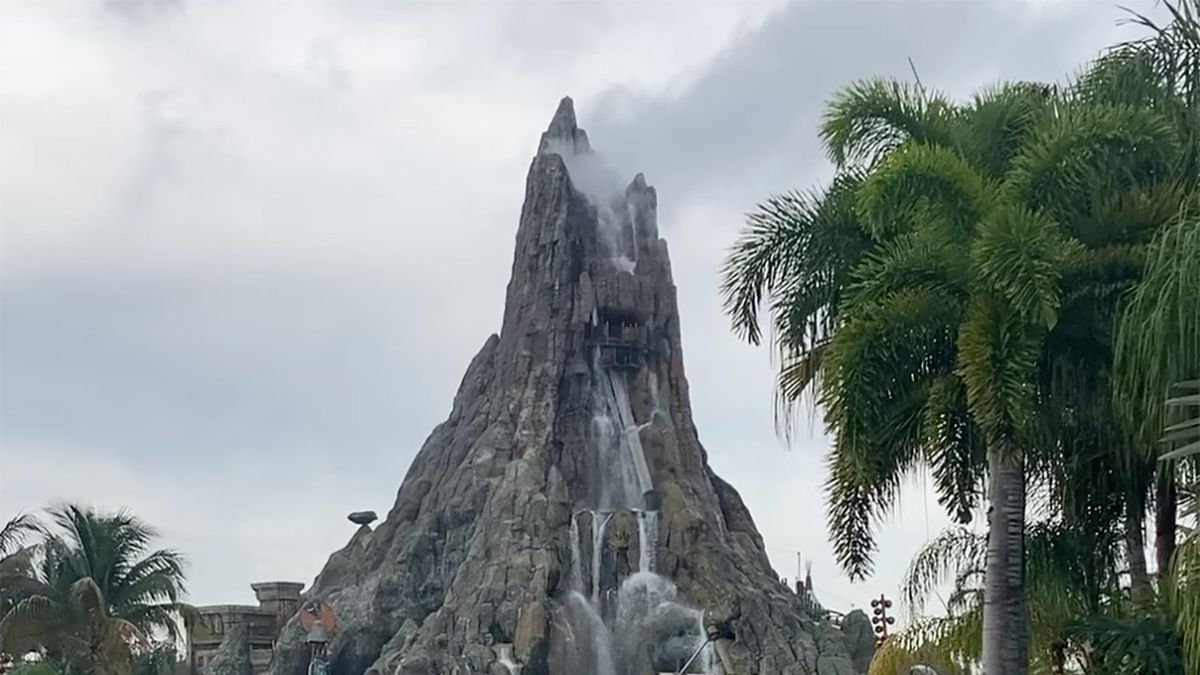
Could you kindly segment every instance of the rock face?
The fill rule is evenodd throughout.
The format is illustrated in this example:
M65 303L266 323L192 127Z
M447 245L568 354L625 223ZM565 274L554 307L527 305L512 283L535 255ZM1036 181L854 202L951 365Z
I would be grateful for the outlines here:
M334 675L448 675L452 673L640 675L678 666L702 645L705 625L734 633L725 664L706 646L689 672L786 675L855 673L840 631L813 619L771 568L752 518L736 491L710 470L692 419L680 339L680 325L666 244L657 234L655 190L639 175L627 186L615 185L578 127L570 99L562 100L529 170L501 332L488 338L467 369L447 420L433 430L402 481L394 506L375 530L362 526L345 548L333 554L308 593L334 606L339 624L329 650ZM294 620L280 637L271 671L277 675L301 675L307 663L300 630Z
M248 628L245 624L237 623L226 634L208 666L207 672L211 675L252 675L253 670L250 652L250 645Z
M866 672L876 650L876 637L872 623L866 613L861 610L855 610L848 613L841 622L841 630L845 638L848 651L857 672Z

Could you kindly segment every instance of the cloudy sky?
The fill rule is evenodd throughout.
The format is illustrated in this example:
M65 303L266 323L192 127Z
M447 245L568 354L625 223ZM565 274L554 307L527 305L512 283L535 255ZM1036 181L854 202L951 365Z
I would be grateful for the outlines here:
M1063 80L1106 45L1137 34L1107 0L692 2L452 2L242 0L0 0L0 518L64 499L135 510L189 556L192 599L199 603L251 602L250 581L310 579L354 530L343 516L356 508L387 511L406 469L427 433L446 416L465 365L499 323L526 168L560 96L570 94L595 146L626 175L643 171L660 193L660 230L671 243L695 417L714 468L743 492L781 576L795 576L797 550L813 559L820 597L832 608L863 606L873 594L893 592L911 554L946 522L916 479L882 534L877 578L853 585L838 574L825 533L821 483L827 442L808 420L789 450L774 435L769 354L734 340L720 311L717 270L748 209L772 193L820 182L831 174L815 136L822 105L841 84L875 74L910 76L909 57L925 83L959 96L1000 79ZM1152 12L1151 0L1126 2Z

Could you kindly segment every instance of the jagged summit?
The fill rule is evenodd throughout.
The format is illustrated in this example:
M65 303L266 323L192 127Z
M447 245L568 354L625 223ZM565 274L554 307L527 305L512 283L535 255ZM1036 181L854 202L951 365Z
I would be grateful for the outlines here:
M818 621L800 597L783 585L771 568L755 525L736 490L712 473L692 420L675 289L665 242L657 234L657 194L640 173L625 187L606 170L577 125L573 103L566 97L560 104L530 165L501 330L488 338L467 369L447 419L432 431L403 479L394 505L375 530L363 526L327 563L308 593L335 607L339 629L329 647L334 675L449 675L468 672L501 675L635 675L675 671L704 640L707 627L736 638L719 652L709 645L689 672L786 675L852 675L841 632ZM308 654L295 621L279 639L272 674L302 675Z
M569 137L578 129L573 100L571 97L567 96L561 99L559 104L548 128L547 133L551 135L558 135L564 137Z
M591 149L586 132L578 127L575 113L573 100L569 97L564 97L560 102L547 130L543 133L539 147L539 154L554 153L576 155L590 153Z

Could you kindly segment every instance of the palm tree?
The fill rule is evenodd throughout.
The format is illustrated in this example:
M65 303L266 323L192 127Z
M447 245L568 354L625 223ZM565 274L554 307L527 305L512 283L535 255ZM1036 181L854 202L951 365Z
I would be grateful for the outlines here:
M768 292L782 360L781 392L803 391L819 381L818 397L837 442L831 459L830 520L838 556L853 577L870 572L873 522L890 506L903 474L920 461L932 466L943 503L968 516L986 465L991 503L983 665L989 675L1025 672L1023 563L1026 466L1041 452L1062 453L1061 436L1046 434L1040 410L1072 407L1055 398L1074 389L1061 373L1092 377L1088 362L1104 362L1110 349L1101 326L1119 296L1137 277L1136 254L1179 194L1165 180L1180 148L1172 126L1150 109L1085 102L1038 85L1010 85L982 93L969 105L957 106L917 88L883 80L852 85L833 101L822 131L833 160L865 178L850 180L854 217L868 240L847 248L858 262L839 278L828 274L836 256L790 264L760 250L773 246L786 256L813 250L819 233L834 230L819 216L838 210L821 201L790 213L763 209L730 258L724 274L727 306L743 333L755 340L753 307ZM816 271L812 285L787 279L796 269Z
M29 581L32 574L33 559L37 546L24 546L25 541L28 537L41 531L40 523L31 514L18 514L4 525L0 530L0 616L4 615L18 599L29 592ZM0 648L4 644L0 640Z
M1174 19L1164 27L1142 15L1131 13L1134 22L1150 30L1147 37L1118 45L1099 58L1075 86L1077 95L1092 101L1152 108L1165 116L1176 129L1182 143L1178 161L1172 169L1173 181L1184 191L1194 191L1200 178L1200 0L1183 0L1178 3L1164 2ZM1177 361L1197 351L1193 341L1185 351L1166 352L1156 348L1168 347L1148 335L1141 354L1154 353L1155 359L1143 359L1134 367L1127 367L1140 339L1129 321L1146 321L1155 308L1153 299L1143 302L1123 328L1124 339L1116 357L1122 362L1116 412L1124 417L1123 422L1133 433L1126 457L1145 483L1138 496L1146 498L1153 484L1156 528L1156 555L1160 576L1168 573L1176 540L1177 496L1176 466L1170 462L1154 466L1161 445L1155 441L1163 425L1163 402L1166 386L1183 377L1195 377L1200 371L1194 367L1180 375Z
M1170 469L1170 474L1192 479L1179 485L1184 517L1195 517L1200 528L1200 393L1200 380L1200 364L1200 222L1200 198L1195 198L1182 210L1174 223L1160 234L1150 252L1144 281L1130 298L1119 323L1117 361L1119 380L1118 395L1133 408L1143 408L1145 419L1167 429L1159 462ZM1177 548L1173 512L1169 530L1159 540L1159 570L1173 570L1174 578L1161 580L1167 592L1168 609L1176 618L1190 672L1200 672L1200 543L1195 529L1187 530L1183 543Z
M150 645L150 636L164 632L172 641L181 637L179 621L190 616L190 608L179 601L184 591L182 555L170 549L149 550L157 531L127 512L105 514L77 505L66 505L49 510L50 518L60 530L46 536L40 561L32 578L36 588L12 607L0 621L0 634L11 644L23 648L41 648L72 672L90 672L98 675L129 673L133 656Z
M1069 667L1088 668L1094 651L1091 645L1077 639L1079 617L1104 614L1109 608L1121 606L1122 590L1119 581L1116 544L1121 535L1111 523L1107 531L1089 531L1060 522L1044 521L1031 526L1026 533L1026 590L1029 608L1031 667L1035 674L1062 675ZM987 550L987 538L964 528L951 528L932 540L914 559L902 584L905 602L916 615L922 612L939 585L951 581L954 589L946 602L944 617L922 617L890 639L872 669L873 674L897 673L896 665L919 660L952 672L969 672L981 659L982 580Z

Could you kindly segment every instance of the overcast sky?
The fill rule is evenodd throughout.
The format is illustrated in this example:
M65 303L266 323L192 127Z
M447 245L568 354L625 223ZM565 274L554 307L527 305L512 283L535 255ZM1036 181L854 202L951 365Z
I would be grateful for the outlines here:
M910 57L924 83L960 96L1000 79L1063 80L1108 44L1138 35L1107 0L694 2L452 2L243 0L0 0L0 518L64 499L135 510L190 558L190 587L196 603L252 602L249 582L278 579L308 581L354 530L344 515L359 508L387 512L407 467L428 433L446 414L469 359L499 326L527 165L561 95L571 95L593 145L629 178L641 170L658 189L661 233L670 241L696 422L714 469L742 491L781 576L796 576L796 550L813 559L818 595L831 608L861 606L880 592L893 594L911 554L946 521L916 480L882 533L878 575L866 584L851 584L837 572L825 532L822 488L827 441L807 423L789 450L774 435L770 354L738 343L721 313L717 271L748 210L771 193L809 186L831 175L815 134L823 104L840 85L872 74L910 76ZM1134 8L1153 10L1150 0L1127 0Z

